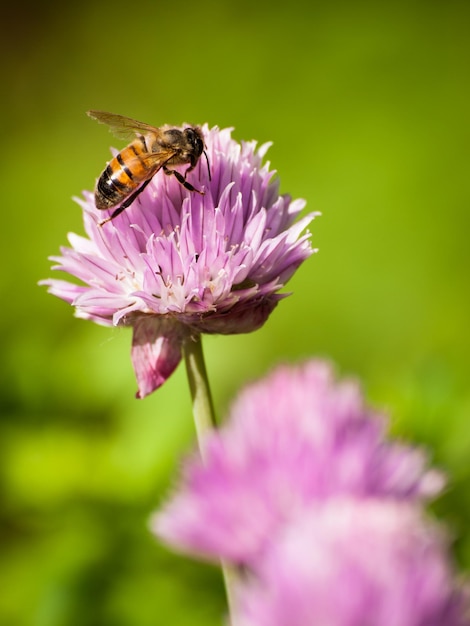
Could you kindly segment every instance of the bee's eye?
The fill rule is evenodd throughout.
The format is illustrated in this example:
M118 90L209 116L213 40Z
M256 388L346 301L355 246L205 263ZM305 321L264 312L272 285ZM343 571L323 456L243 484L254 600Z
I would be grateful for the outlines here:
M199 156L203 153L204 145L199 135L195 130L191 128L187 128L184 132L188 141L191 145L193 149L197 156Z

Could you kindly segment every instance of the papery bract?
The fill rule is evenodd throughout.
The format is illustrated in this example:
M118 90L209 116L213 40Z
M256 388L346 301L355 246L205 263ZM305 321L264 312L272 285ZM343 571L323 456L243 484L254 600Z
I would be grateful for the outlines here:
M182 342L192 335L203 333L233 334L252 331L262 326L279 300L286 295L279 292L298 267L313 251L305 229L313 217L313 213L296 221L305 203L278 193L279 185L267 163L262 163L269 144L257 148L256 142L237 142L231 138L231 130L202 127L212 176L202 158L189 176L189 181L206 192L202 195L184 189L173 176L158 172L130 207L113 220L100 227L99 223L109 214L95 209L93 194L86 192L81 200L87 237L69 234L70 247L61 248L62 256L51 258L58 263L55 267L81 280L81 286L55 279L43 281L52 293L73 305L77 316L107 325L128 325L134 328L132 356L139 387L139 396L143 397L161 385L176 367L181 357Z

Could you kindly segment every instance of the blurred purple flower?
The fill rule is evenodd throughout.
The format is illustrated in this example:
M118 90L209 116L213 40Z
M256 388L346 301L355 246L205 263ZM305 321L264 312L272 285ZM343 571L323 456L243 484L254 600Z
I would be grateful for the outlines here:
M261 326L284 294L278 294L301 263L313 253L307 233L302 233L315 215L295 221L306 203L278 193L278 180L272 180L274 172L262 162L270 144L256 148L256 142L238 143L232 139L230 129L221 130L204 126L203 130L212 176L210 181L203 158L190 178L194 185L205 190L205 196L187 191L175 179L159 172L131 206L112 221L102 226L97 225L107 214L95 208L93 194L85 192L81 201L87 238L69 233L70 248L63 247L54 267L80 279L81 285L54 279L43 281L51 293L74 305L76 316L107 325L126 325L134 327L132 358L139 388L139 398L149 394L166 380L180 362L182 341L188 336L200 333L218 333L227 334L249 332Z
M338 498L326 501L304 513L289 525L267 553L255 566L249 578L240 584L237 595L237 614L232 622L240 626L384 626L469 626L468 601L463 591L456 586L447 553L447 543L440 530L421 517L419 508L403 502L380 500L351 500Z
M352 381L336 382L331 366L321 361L311 361L298 368L280 367L265 379L247 388L239 397L232 408L229 421L221 430L210 435L204 445L204 463L197 457L190 459L185 467L183 484L163 510L153 520L153 530L176 548L209 557L248 565L260 556L269 542L304 509L333 497L344 496L363 498L375 497L411 501L435 495L441 488L444 481L439 473L426 470L426 457L420 450L385 439L386 419L366 408L359 386Z

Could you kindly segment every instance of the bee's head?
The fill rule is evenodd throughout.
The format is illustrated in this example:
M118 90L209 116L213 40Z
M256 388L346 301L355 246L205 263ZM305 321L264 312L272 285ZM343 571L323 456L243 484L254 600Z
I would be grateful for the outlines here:
M205 152L204 140L201 129L197 127L189 127L184 130L184 134L186 138L192 149L192 153L194 158L194 164L198 160L200 156L204 153L206 159L207 165L208 170L209 180L211 180L211 174L209 162L206 151Z
M196 158L200 157L204 150L204 143L202 134L199 128L194 128L190 127L183 130L187 142L191 145L192 151Z

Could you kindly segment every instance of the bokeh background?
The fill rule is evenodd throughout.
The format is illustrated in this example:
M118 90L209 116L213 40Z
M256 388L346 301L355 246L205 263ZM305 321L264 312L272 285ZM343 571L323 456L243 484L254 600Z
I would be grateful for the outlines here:
M136 386L129 358L131 331L105 328L72 317L72 309L35 284L51 274L48 256L57 253L69 231L83 233L80 210L70 197L92 187L117 140L84 115L88 108L109 110L155 124L188 122L235 127L235 138L275 142L268 156L281 177L281 190L308 199L308 209L323 212L312 226L313 244L321 250L302 267L288 286L294 295L282 302L263 329L246 337L206 337L205 349L217 410L222 416L238 387L268 371L276 363L320 356L334 360L340 373L360 377L369 401L391 413L393 435L427 447L434 462L449 473L449 489L434 507L455 538L455 560L462 571L470 571L470 496L469 285L470 5L466 2L424 0L301 2L203 0L192 2L83 0L79 3L10 3L2 9L0 46L2 50L1 274L0 481L1 495L0 624L4 626L126 626L222 624L225 602L218 569L173 554L154 540L148 530L149 515L173 485L182 455L194 445L189 396L182 366L163 388L142 402L134 399Z

